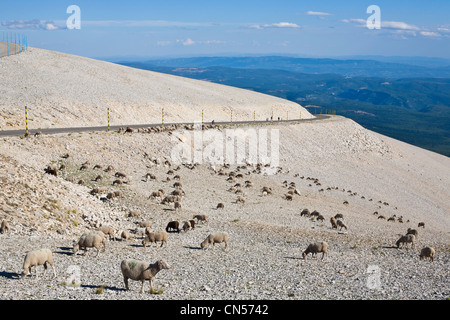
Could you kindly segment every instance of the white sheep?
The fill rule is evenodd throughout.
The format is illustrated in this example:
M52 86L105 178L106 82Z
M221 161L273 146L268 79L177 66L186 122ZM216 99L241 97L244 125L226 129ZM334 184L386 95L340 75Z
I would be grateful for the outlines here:
M139 223L139 227L144 228L153 226L152 225L152 221L143 221Z
M146 243L148 242L155 243L159 241L161 242L161 248L165 243L167 247L168 232L162 231L160 232L154 232L148 233L142 242L143 246L146 247Z
M160 260L153 264L138 260L126 259L121 262L121 269L125 284L126 290L129 290L128 279L131 279L137 281L141 281L142 285L140 293L144 293L144 288L145 280L149 280L150 286L150 290L153 291L153 287L152 282L157 273L163 269L170 269L170 267L164 260Z
M30 273L31 275L31 269L33 266L35 267L36 279L38 278L37 266L43 265L44 269L43 278L47 271L47 263L51 264L54 274L55 279L56 277L56 271L54 265L52 251L49 249L42 248L44 249L37 249L30 252L26 254L23 265L23 269L22 278L26 276Z
M420 260L429 258L432 263L434 261L435 249L431 247L424 247L421 251L420 256L419 254Z
M307 254L312 253L312 257L315 257L317 253L323 252L322 253L322 260L323 260L325 255L329 256L328 255L328 246L327 242L322 242L318 243L311 243L303 253L302 255L303 259L306 259Z
M205 249L209 244L213 244L214 247L215 243L220 243L224 242L225 244L225 249L228 248L228 244L229 234L227 233L219 233L215 234L210 234L201 244L201 249Z
M196 215L192 218L194 219L197 219L198 222L202 221L202 223L205 222L207 222L208 216L209 215Z
M415 236L412 234L406 234L408 235L401 236L399 240L397 240L396 244L398 249L399 248L401 244L405 244L405 247L407 243L411 243L411 247L414 248L415 246Z
M121 240L127 240L131 239L131 236L129 232L125 230L123 232L122 230L121 237L120 235Z
M109 240L113 239L114 241L115 239L115 232L113 228L109 226L101 226L96 230L104 233L104 234L109 236Z
M87 251L87 248L96 248L97 250L97 257L99 254L101 245L103 245L103 253L106 249L106 242L105 235L103 232L99 231L90 231L92 232L85 233L79 238L78 242L74 245L73 252L75 255L79 249L84 249L84 251L83 255L85 255Z

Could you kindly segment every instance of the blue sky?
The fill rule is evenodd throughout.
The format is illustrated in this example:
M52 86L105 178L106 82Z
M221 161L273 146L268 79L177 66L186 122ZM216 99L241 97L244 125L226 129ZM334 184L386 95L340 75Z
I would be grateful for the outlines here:
M257 1L236 0L217 1L192 0L136 1L96 0L18 1L0 0L0 38L4 32L26 34L31 46L97 58L117 57L121 56L162 57L213 55L281 54L314 57L331 57L355 55L422 56L450 58L450 1L445 0L427 1L401 0L305 1ZM370 15L366 12L369 5L378 5L381 13L381 30L367 29L366 22ZM70 15L66 12L69 5L77 5L81 11L81 29L68 29L65 24Z

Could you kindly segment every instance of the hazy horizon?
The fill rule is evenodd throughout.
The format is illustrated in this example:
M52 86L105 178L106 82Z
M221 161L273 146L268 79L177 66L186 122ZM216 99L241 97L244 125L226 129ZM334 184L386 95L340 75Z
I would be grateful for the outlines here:
M5 33L27 35L30 46L93 58L126 57L130 56L160 58L228 55L290 55L310 57L381 56L418 56L450 59L450 22L448 18L450 2L441 0L432 3L421 1L368 1L352 0L338 3L328 0L312 3L305 1L270 1L266 0L228 1L215 2L200 0L192 2L173 0L161 2L151 1L94 1L80 0L75 3L80 13L72 19L77 12L72 10L73 1L61 0L44 0L39 2L26 0L18 2L0 2L0 35ZM367 11L372 4L379 8L380 29L370 29L367 24L374 11ZM74 23L69 27L68 21L74 22L79 19L79 30Z

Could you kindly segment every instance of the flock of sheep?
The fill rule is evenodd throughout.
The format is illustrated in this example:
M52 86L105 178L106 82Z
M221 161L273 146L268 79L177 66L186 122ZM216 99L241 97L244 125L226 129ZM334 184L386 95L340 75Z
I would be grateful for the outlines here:
M152 232L152 221L140 221L138 230L123 230L119 235L120 240L127 240L131 238L130 232L143 236L142 245L144 249L148 243L161 243L161 247L167 244L169 232L187 232L195 227L199 222L205 223L209 220L207 215L196 215L190 220L181 222L177 221L170 221L167 225L165 231ZM128 279L142 282L141 292L144 292L144 283L148 280L150 284L150 289L153 290L153 280L160 270L171 269L166 261L160 260L153 263L125 258L120 264L121 271L126 289L129 290ZM215 174L226 177L226 181L233 184L227 191L237 194L236 203L246 203L246 189L251 188L255 185L248 179L244 179L246 175L254 173L260 174L264 168L263 164L251 165L250 171L244 172L249 168L249 164L238 166L236 170L228 172L229 165L225 164L219 169L213 169ZM101 226L82 234L73 246L73 254L77 254L78 250L84 250L84 256L89 248L96 248L98 257L101 247L105 252L106 248L107 235L111 241L116 239L117 231L108 226ZM175 210L182 210L182 199L185 194L180 176L176 173L181 166L174 168L168 159L162 165L170 168L167 174L166 181L176 180L172 185L174 189L168 196L162 188L151 193L148 199L159 199L161 205L173 204ZM37 277L37 266L44 266L44 275L47 271L47 264L51 266L56 278L56 273L51 250L43 248L28 252L24 258L22 277L29 275L33 266ZM202 251L210 245L224 243L226 250L229 246L229 233L219 232L210 235L199 244ZM304 260L310 253L314 258L318 253L322 253L322 261L328 254L328 242L310 243L302 254ZM95 187L89 192L94 196L106 193L106 197L100 198L105 201L124 196L122 191L107 192L107 187ZM414 248L418 232L409 228L406 235L402 236L396 243L397 247L409 244ZM290 201L300 194L294 182L283 181L283 186L288 189L283 198ZM330 218L331 228L341 231L348 228L341 213ZM325 222L325 217L316 210L311 212L305 208L299 215ZM436 251L430 247L425 247L421 251L419 256L421 260L425 258L433 261ZM127 175L120 172L115 172L113 186L128 184ZM53 165L47 167L44 172L56 176L65 169L65 165L61 163L60 167ZM93 168L110 174L116 170L113 166L109 166L104 169L102 165L97 165ZM274 192L271 187L264 186L261 190L261 196L271 196ZM9 231L8 221L2 221L0 229L1 234ZM128 217L139 217L141 214L140 210L129 211ZM79 167L80 171L89 169L91 165L88 160ZM156 175L149 173L144 176L145 181L156 180ZM145 157L155 164L160 164L159 159L150 158L146 153ZM321 185L318 179L308 178L306 180L312 180L317 186ZM225 203L218 203L216 209L225 209ZM99 174L95 180L97 183L105 178ZM194 169L196 165L184 164L187 168ZM69 181L76 182L75 177L67 177ZM78 184L84 184L84 180L78 180ZM62 157L66 159L71 156L67 154ZM402 222L403 217L399 217L397 221ZM281 172L283 168L278 168L277 172ZM418 225L424 227L424 223L422 222ZM380 215L377 219L382 219Z

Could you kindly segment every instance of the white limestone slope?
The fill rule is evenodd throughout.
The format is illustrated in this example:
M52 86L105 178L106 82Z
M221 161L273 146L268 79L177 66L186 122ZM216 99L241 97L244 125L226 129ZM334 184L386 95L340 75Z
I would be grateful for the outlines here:
M77 126L103 126L107 124L107 108L110 108L111 125L162 123L162 111L164 107L164 122L201 122L204 109L204 121L231 121L253 121L255 111L257 120L265 120L273 114L275 118L300 118L309 118L314 117L298 104L274 97L242 89L148 71L141 70L68 54L34 48L30 48L27 52L0 59L0 130L24 128L24 107L28 107L30 128L72 127Z

